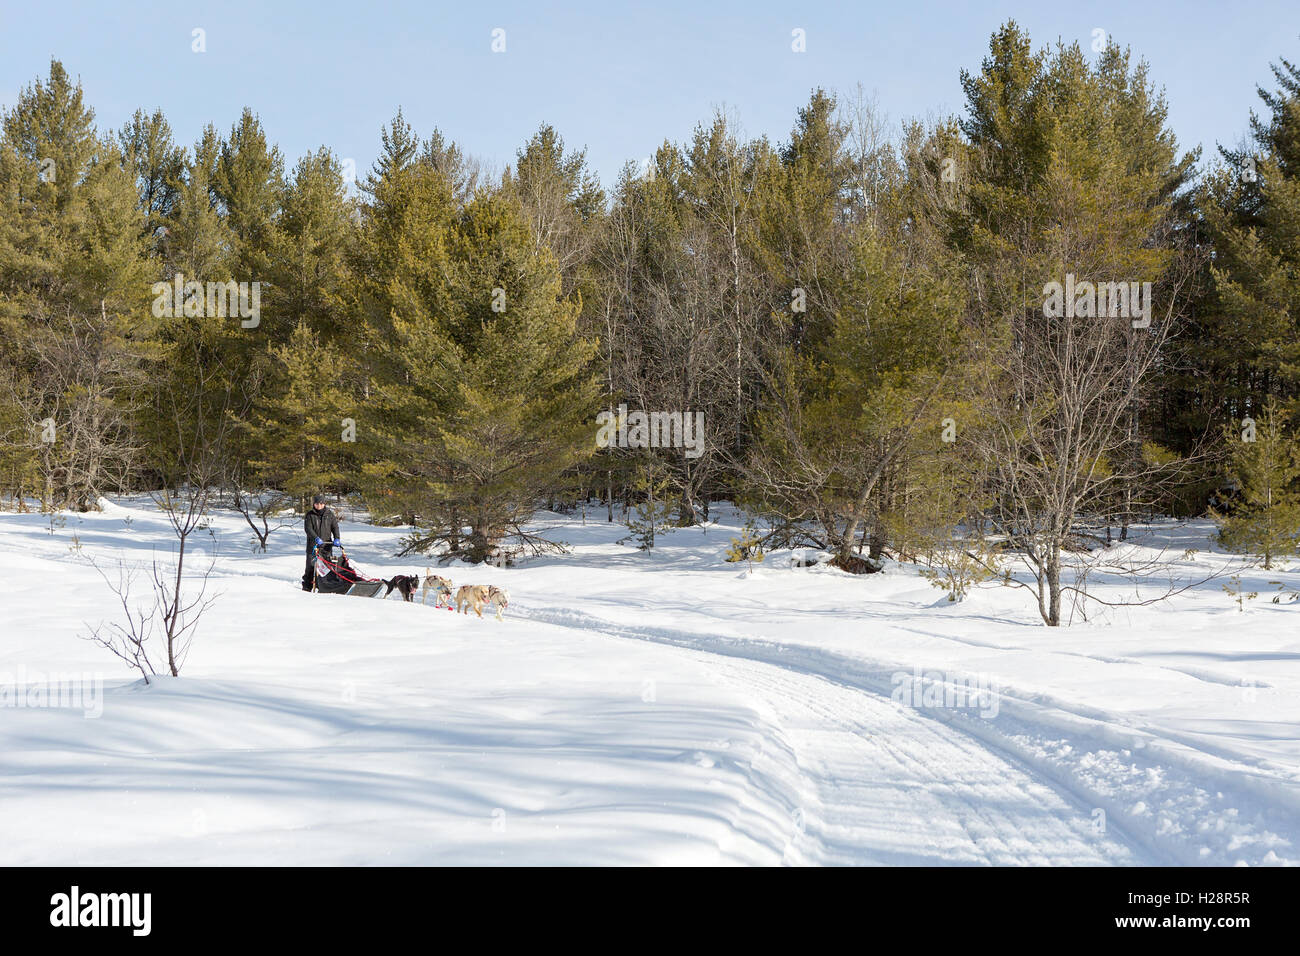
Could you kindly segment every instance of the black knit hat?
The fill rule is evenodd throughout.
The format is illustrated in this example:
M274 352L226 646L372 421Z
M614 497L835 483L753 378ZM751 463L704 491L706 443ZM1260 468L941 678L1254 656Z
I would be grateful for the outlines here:
M326 498L324 494L317 493L312 500L313 505L318 504L323 504L326 502Z

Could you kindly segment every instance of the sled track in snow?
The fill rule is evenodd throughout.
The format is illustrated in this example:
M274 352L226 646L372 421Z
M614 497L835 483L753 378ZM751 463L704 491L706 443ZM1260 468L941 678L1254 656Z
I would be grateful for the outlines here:
M1013 753L950 722L900 704L874 688L860 686L819 671L775 645L707 636L667 628L625 626L574 610L520 609L518 616L532 621L683 648L713 658L711 671L717 681L749 691L762 715L778 727L796 759L812 805L799 808L800 843L811 842L802 856L825 864L964 864L1097 865L1166 862L1165 855L1110 823L1105 834L1093 830L1093 801L1043 769L1026 763Z

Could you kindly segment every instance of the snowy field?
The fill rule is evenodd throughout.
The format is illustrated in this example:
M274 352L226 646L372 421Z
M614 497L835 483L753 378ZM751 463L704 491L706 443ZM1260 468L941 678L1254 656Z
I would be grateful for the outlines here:
M724 508L716 526L671 532L651 554L617 543L627 530L602 515L538 517L574 551L507 569L453 565L442 571L455 582L506 585L513 601L503 623L400 602L301 593L301 528L276 532L268 555L254 554L241 517L219 511L198 544L216 552L216 602L203 618L181 678L145 683L84 634L120 611L89 558L106 568L168 554L169 528L147 499L128 499L86 516L0 513L0 864L803 864L1262 865L1300 863L1300 603L1270 603L1278 584L1300 590L1297 572L1245 572L1243 589L1262 592L1241 611L1217 579L1156 605L1102 609L1070 628L1043 628L1026 592L991 585L952 605L908 564L860 578L826 567L790 568L789 552L772 553L752 571L722 560L741 519ZM1223 565L1202 522L1144 528L1134 549L1168 549L1185 581ZM425 560L393 559L402 531L344 520L342 537L355 564L371 575L424 572ZM43 681L88 679L78 706L40 706ZM1135 593L1131 580L1101 585L1111 600Z

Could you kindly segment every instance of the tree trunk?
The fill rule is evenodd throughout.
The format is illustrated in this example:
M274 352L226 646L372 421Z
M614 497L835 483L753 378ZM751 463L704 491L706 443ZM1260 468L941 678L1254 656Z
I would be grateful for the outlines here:
M1050 545L1050 549L1044 572L1048 589L1048 607L1044 622L1049 626L1059 626L1061 618L1060 546L1054 542Z

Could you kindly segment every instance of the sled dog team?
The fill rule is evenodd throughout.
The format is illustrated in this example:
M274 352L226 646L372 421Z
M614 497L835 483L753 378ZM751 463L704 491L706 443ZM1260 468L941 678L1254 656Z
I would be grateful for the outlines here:
M453 599L452 581L435 574L430 567L422 578L416 575L399 575L385 581L387 587L385 598L396 588L406 602L412 602L415 590L420 588L421 604L427 604L428 593L433 590L435 597L435 607L451 607ZM509 595L505 589L489 585L464 585L455 590L454 597L455 611L468 614L471 608L480 619L485 606L493 606L497 620L503 620L503 612L509 605Z

